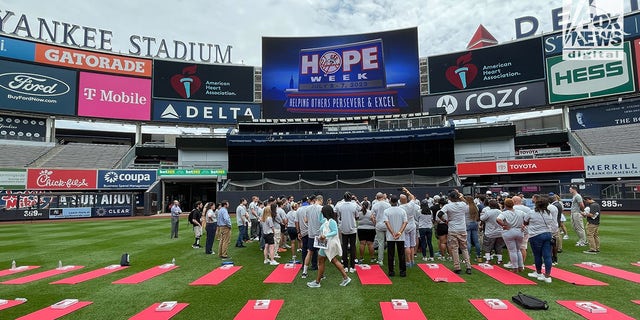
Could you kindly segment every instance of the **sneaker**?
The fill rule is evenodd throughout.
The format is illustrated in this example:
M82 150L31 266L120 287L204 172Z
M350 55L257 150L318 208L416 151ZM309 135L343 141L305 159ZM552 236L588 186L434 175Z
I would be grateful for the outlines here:
M545 281L546 277L545 278L544 274L539 274L537 278L537 280L541 281Z
M583 242L580 242L580 241L576 243L576 246L587 246L587 244Z
M192 245L192 248L196 249L200 247L196 245Z
M550 277L545 277L544 280L545 283L552 283L552 278Z
M303 249L299 248L295 251L300 252L302 252L302 250Z
M270 261L267 259L266 259L262 262L265 264L269 264Z
M308 275L307 273L302 273L301 276L302 279L306 279Z
M351 273L352 273L356 272L355 268L350 268L347 270Z
M351 281L351 278L349 277L348 276L345 280L344 278L340 284L340 286L344 286L343 287L348 285Z
M321 284L317 282L314 280L315 281L307 282L307 286L311 288L317 288L321 287Z
M277 254L273 256L275 257L274 258L278 259L276 258L282 258Z
M285 244L285 248L290 249L291 247L289 244Z
M423 256L422 261L429 261L429 258L428 257L424 257Z
M277 261L273 260L271 260L269 264L273 266L274 265L279 265L279 263Z
M439 256L436 258L440 261L445 261L446 260L445 257Z
M530 277L534 278L538 278L539 276L543 276L544 278L544 275L540 274L538 274L538 273L534 271L535 272L533 272L526 274Z
M429 257L428 260L429 261L434 261L434 258L433 257Z
M569 238L569 236L565 234L563 237L563 240L568 240Z
M470 275L471 273L472 275L472 271L471 268L467 268L466 270L466 274Z
M453 271L455 274L460 274L461 273L461 269L457 269Z
M376 263L377 263L377 260L373 258L370 260L370 262L371 264Z
M585 250L587 251L583 251L583 253L588 254L598 254L598 251L596 250Z
M514 268L514 267L510 262L505 264L502 266L505 268Z
M555 266L559 263L557 262L552 262L552 265Z
M321 277L321 281L326 280L327 276L326 278L326 274L323 274Z

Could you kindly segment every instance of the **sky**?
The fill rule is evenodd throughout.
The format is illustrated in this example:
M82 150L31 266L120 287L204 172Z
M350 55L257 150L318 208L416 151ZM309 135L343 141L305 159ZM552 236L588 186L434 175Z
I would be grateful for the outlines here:
M539 22L538 34L551 31L552 17L551 10L562 6L562 0L320 0L82 0L0 0L0 18L8 11L14 12L13 22L5 24L4 29L14 27L19 16L25 14L35 30L39 18L112 31L113 52L126 52L131 49L130 36L135 35L151 37L168 41L199 42L219 45L224 48L231 46L231 62L253 66L261 66L261 36L286 37L343 35L375 32L414 27L418 27L419 57L425 57L464 50L476 29L481 23L500 43L516 40L515 19L525 16L534 16ZM625 12L630 10L629 0L624 0Z
M32 23L34 30L38 16L48 21L52 20L113 31L113 50L127 52L131 47L129 40L130 35L146 36L169 41L175 40L219 44L222 48L231 45L231 62L255 66L261 66L261 36L289 37L294 36L325 36L375 32L412 27L418 27L419 41L419 56L424 57L464 50L477 27L482 24L501 42L515 40L515 19L524 16L535 16L540 22L538 33L551 31L551 9L562 7L562 0L355 0L348 1L338 0L165 0L68 0L64 1L22 0L0 0L1 15L10 10L18 17L24 13ZM15 26L15 21L6 26Z

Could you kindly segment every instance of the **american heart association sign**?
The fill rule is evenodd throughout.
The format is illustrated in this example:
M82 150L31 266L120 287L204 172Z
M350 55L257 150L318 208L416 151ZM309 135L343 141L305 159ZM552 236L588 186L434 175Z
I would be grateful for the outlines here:
M471 82L476 78L478 72L477 68L474 64L470 63L472 59L472 53L470 52L466 54L459 57L456 61L456 65L448 67L445 73L446 79L454 86L459 89L466 89Z
M196 92L201 86L201 81L199 77L195 75L198 67L194 65L183 68L182 73L173 75L170 79L171 86L182 98L187 99L191 98L192 94Z

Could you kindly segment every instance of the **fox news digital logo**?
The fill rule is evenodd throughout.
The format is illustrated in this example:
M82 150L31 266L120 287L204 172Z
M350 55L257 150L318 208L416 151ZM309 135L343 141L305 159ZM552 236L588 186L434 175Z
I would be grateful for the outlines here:
M624 9L622 0L563 0L562 16L564 21L562 30L563 46L563 60L623 60L625 55L623 43L624 27Z

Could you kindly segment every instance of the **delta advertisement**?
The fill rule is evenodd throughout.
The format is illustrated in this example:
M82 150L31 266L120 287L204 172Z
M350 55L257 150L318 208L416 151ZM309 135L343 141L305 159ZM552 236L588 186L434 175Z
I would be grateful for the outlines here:
M41 63L77 69L124 75L129 75L150 78L152 70L152 60L107 54L96 52L80 50L37 43L35 50L35 61Z
M75 110L77 76L76 72L68 70L0 60L0 109L62 115L75 115Z
M586 129L611 126L616 126L640 123L640 101L628 102L624 101L619 103L615 102L605 105L579 109L569 108L569 114L570 126L572 130Z
M0 138L8 140L35 141L45 142L46 138L46 120L41 118L23 117L24 116L4 115L0 114Z
M532 82L500 87L449 93L445 94L423 96L423 111L428 112L433 108L444 109L448 115L452 116L498 112L509 112L514 110L546 105L546 101L545 82L543 81Z
M420 111L420 84L417 36L417 28L406 29L377 33L327 37L290 38L262 37L262 48L263 55L262 64L263 112L265 118L285 118L315 116L333 116L349 114L354 115L411 113Z
M0 36L0 57L10 58L15 59L29 61L34 61L35 53L35 43L30 42L11 38L2 36Z
M443 93L515 84L520 82L540 80L545 79L544 68L544 58L541 38L537 37L530 39L511 43L503 45L445 55L428 57L429 79L429 94Z
M252 119L261 119L261 109L259 104L243 103L195 102L172 100L153 99L153 109L152 120L162 122L198 123L207 124L232 124L237 122L240 117L249 117Z
M114 119L131 120L140 120L147 121L150 119L151 101L151 79L146 79L80 72L80 83L78 93L78 115L82 116Z
M621 60L563 60L562 55L547 58L547 68L549 103L555 103L573 101L633 92L635 91L635 84L631 60L631 51L629 42L624 42L624 58Z
M158 60L154 60L154 97L195 101L242 102L254 102L254 68L249 66L229 65L215 65L193 64Z

